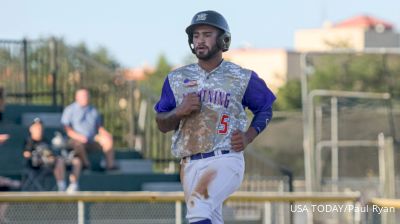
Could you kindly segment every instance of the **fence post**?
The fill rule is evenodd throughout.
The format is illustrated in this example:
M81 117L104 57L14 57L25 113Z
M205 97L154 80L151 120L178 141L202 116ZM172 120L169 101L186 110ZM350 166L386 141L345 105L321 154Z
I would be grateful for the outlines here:
M28 91L28 57L28 51L27 47L28 44L27 39L24 38L22 42L23 44L23 65L24 83L24 89L25 99L25 103L27 103L27 99L28 99L27 95Z
M49 46L50 50L50 58L52 81L52 102L53 106L56 106L57 104L57 81L58 65L57 60L58 54L58 52L57 48L58 48L56 39L53 36L50 40Z
M272 217L271 214L271 203L267 201L265 202L264 203L264 211L263 222L261 223L266 224L271 224Z
M383 133L380 133L378 137L379 145L379 151L380 161L379 165L380 167L381 193L384 198L395 198L395 179L394 158L394 154L393 137L385 137ZM395 224L395 219L394 215L390 212L382 212L381 217L381 222L387 224Z
M78 203L78 224L85 224L85 206L83 201L81 200L79 200Z
M182 202L178 200L175 203L175 224L182 224Z

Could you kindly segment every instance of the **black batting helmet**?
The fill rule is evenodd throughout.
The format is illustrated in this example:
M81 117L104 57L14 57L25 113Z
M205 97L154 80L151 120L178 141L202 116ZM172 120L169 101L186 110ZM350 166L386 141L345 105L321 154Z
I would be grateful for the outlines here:
M228 24L224 17L219 13L215 11L209 10L205 11L202 11L195 14L192 20L190 25L185 30L188 36L188 42L191 49L194 54L195 52L193 44L193 31L195 26L200 25L209 25L219 29L222 31L221 33L217 39L217 46L224 52L228 50L230 45L231 40L231 36Z

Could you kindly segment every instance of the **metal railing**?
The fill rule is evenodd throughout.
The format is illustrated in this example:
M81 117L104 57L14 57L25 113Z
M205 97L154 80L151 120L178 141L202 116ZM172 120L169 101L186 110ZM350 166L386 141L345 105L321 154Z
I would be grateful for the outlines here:
M397 223L398 218L400 218L399 214L396 214L396 210L400 209L400 199L386 198L372 198L369 202L368 204L372 206L371 210L373 211L368 217L368 223L374 223L375 220L379 220L379 217L377 218L373 217L375 216L380 216L380 219L381 223L388 224L393 224Z
M89 223L171 223L179 224L184 223L184 197L183 192L79 192L69 195L64 193L54 192L16 192L10 193L0 192L0 203L7 206L9 211L3 214L3 219L8 219L8 223L49 223L52 221L57 221L57 223L76 223L80 224ZM228 200L228 202L235 201L258 203L263 205L262 211L263 215L259 221L253 223L287 223L287 221L279 222L273 220L280 220L273 214L277 214L273 209L270 203L297 203L296 207L286 207L286 212L301 213L300 209L304 209L309 206L309 212L314 213L323 212L318 210L318 207L338 203L354 208L360 200L360 192L337 193L297 192L235 192ZM350 217L344 217L345 223L358 223L356 210L346 211ZM135 210L139 210L145 214L137 214ZM33 212L24 210L35 208ZM235 219L232 216L231 223L235 223ZM242 224L247 220L239 220ZM47 202L48 206L44 206ZM138 208L142 205L142 209ZM31 217L26 215L29 213Z

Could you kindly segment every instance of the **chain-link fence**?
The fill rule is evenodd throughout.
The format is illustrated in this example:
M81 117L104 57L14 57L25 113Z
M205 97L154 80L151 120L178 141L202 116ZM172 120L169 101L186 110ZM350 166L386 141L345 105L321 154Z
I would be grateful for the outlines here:
M134 81L130 81L125 78L123 69L113 62L97 60L82 48L68 46L62 40L53 38L38 40L0 40L0 86L5 90L6 104L52 105L57 106L66 106L74 101L74 93L79 88L87 88L91 94L91 101L99 110L102 116L104 125L114 136L114 143L117 148L128 148L140 151L144 157L154 159L157 170L173 172L177 170L177 163L170 153L170 135L165 135L158 131L155 121L155 115L153 107L157 99L151 92L143 88Z
M4 223L32 224L55 223L99 224L107 223L114 224L130 223L141 224L175 224L188 223L184 217L186 212L182 192L82 192L72 195L53 192L39 192L34 193L0 193L0 220ZM279 224L294 223L305 223L309 214L319 223L330 223L337 221L336 223L366 223L366 214L358 214L354 207L363 205L359 204L360 194L356 192L339 193L299 193L255 192L237 192L228 199L223 208L223 215L226 224L258 224L275 223ZM324 210L336 206L347 206L353 210L335 212ZM305 206L309 206L307 212Z

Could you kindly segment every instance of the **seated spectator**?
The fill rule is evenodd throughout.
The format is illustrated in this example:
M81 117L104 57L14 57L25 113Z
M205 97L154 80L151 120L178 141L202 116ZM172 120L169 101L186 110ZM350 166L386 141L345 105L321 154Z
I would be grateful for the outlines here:
M44 127L42 122L39 118L35 118L29 128L30 135L28 139L26 140L23 155L28 161L28 165L33 169L49 168L53 169L53 171L57 184L58 190L61 191L73 192L77 191L79 187L78 182L81 169L82 165L80 159L76 157L72 159L72 171L69 177L69 185L66 190L65 173L65 162L63 158L55 155L50 146L49 141L43 137Z
M61 123L63 124L67 134L70 139L69 143L70 145L81 159L83 163L84 167L90 167L90 163L87 156L87 151L96 150L102 150L105 155L106 163L106 170L111 170L116 169L114 162L113 140L112 136L102 125L100 115L96 108L89 103L90 99L89 91L86 89L78 89L75 94L75 102L66 107L62 115Z

